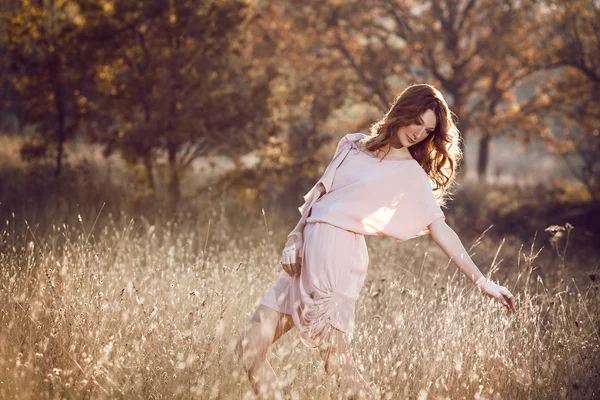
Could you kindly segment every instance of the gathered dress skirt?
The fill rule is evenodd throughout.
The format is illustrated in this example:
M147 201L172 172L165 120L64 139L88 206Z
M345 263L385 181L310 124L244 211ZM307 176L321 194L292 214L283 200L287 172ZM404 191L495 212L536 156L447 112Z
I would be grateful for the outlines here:
M315 348L323 344L328 338L331 326L353 337L355 314L355 304L364 282L368 267L369 258L364 236L326 223L317 222L308 224L304 227L303 236L302 262L300 276L290 277L284 270L280 273L276 281L263 298L261 304L280 312L291 316L301 339L308 347Z

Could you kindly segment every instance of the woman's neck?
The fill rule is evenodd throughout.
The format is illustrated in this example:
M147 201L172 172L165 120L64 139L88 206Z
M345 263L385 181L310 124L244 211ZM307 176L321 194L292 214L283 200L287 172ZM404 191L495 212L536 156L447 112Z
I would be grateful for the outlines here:
M411 159L413 158L408 148L402 146L398 148L393 147L389 143L376 151L376 155L380 158L383 158L385 155L385 159L398 159L400 160Z

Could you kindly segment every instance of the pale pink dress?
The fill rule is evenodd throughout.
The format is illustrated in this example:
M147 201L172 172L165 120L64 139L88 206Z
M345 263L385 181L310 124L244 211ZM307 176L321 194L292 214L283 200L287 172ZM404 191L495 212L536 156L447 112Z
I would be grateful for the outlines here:
M355 142L365 136L361 134L349 134L340 141L334 157L323 176L305 197L306 203L300 208L306 223L303 233L304 241L301 273L299 277L291 277L282 270L277 280L262 300L261 304L291 316L302 340L308 347L317 347L327 339L330 325L352 336L354 328L354 318L355 304L365 279L369 259L364 235L390 236L400 241L428 233L427 226L437 219L444 216L434 197L428 176L415 160L378 159L360 150Z

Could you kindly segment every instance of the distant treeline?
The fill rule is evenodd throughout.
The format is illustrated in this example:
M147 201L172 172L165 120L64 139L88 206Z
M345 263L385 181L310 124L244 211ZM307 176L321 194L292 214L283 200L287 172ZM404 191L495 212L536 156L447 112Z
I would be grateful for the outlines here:
M195 159L211 153L236 157L256 150L261 160L253 171L241 171L228 177L256 188L278 181L298 182L300 176L315 176L320 161L317 150L335 134L367 128L388 106L395 95L410 83L428 82L439 88L447 97L463 136L474 134L480 139L477 167L480 176L485 177L492 139L501 135L525 141L541 141L560 156L576 154L580 162L570 166L592 196L598 195L600 161L600 2L593 0L437 0L433 1L331 0L221 0L217 1L60 0L4 1L0 4L0 109L5 120L10 116L16 121L17 131L30 133L20 153L24 160L50 160L60 180L66 142L76 137L102 144L107 155L118 151L130 164L143 166L147 187L152 191L159 185L166 187L177 204L181 179ZM169 179L158 182L154 170L159 158L169 167Z

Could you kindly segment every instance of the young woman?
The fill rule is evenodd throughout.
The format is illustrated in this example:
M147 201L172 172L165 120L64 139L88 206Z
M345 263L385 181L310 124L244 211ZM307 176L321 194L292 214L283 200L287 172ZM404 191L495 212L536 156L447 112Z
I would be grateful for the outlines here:
M453 180L456 165L460 158L459 137L449 109L441 93L429 84L411 85L398 96L385 116L371 128L371 135L349 134L340 141L333 159L319 181L304 197L306 201L300 209L302 217L288 238L281 260L283 271L265 296L241 335L235 350L247 372L254 391L262 398L283 398L274 372L266 358L268 348L292 327L296 327L302 341L309 347L319 349L327 372L335 374L342 393L350 398L369 394L369 389L354 364L350 352L350 341L353 334L355 304L364 281L369 260L364 235L390 236L400 241L428 233L460 270L485 294L496 299L509 310L515 311L513 295L505 288L487 280L473 262L456 234L446 223L440 207L447 189Z

